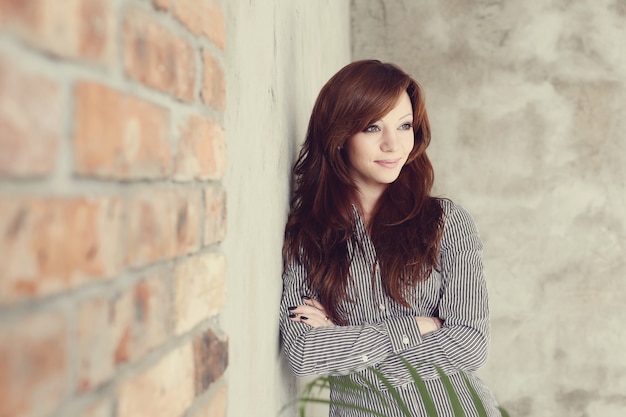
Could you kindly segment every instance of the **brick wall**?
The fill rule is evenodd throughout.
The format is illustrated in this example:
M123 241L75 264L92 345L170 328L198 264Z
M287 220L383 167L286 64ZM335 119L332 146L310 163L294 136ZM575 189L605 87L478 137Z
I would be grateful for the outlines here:
M228 339L220 328L220 316L225 300L226 261L220 246L226 234L226 192L222 184L226 163L224 54L226 47L225 21L220 0L0 0L0 417L142 417L225 417L227 386L223 376L228 360Z

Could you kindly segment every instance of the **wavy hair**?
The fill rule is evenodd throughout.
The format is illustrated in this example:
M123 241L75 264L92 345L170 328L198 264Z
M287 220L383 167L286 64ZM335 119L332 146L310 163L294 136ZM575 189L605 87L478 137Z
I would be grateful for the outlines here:
M434 179L433 168L425 151L432 138L422 91L418 83L395 65L374 60L352 62L340 70L322 88L312 111L305 140L293 169L295 184L289 217L286 225L283 252L285 267L294 260L300 262L307 272L306 284L310 295L315 296L325 307L329 316L338 324L345 324L348 310L342 308L349 278L350 252L348 248L355 232L356 218L353 205L360 209L356 186L343 147L348 138L385 116L395 105L402 92L408 93L413 109L414 146L396 181L388 185L373 211L368 229L376 250L383 287L386 294L401 304L408 306L406 288L428 278L432 269L437 267L442 232L443 212L438 200L430 195Z

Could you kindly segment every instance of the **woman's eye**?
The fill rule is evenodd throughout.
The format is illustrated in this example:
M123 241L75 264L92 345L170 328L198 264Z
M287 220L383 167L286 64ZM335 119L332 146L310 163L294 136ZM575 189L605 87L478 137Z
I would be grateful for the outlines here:
M371 125L367 127L362 131L365 132L376 132L380 130L379 126L375 125Z
M401 125L399 129L402 130L408 130L412 129L412 123L408 122Z

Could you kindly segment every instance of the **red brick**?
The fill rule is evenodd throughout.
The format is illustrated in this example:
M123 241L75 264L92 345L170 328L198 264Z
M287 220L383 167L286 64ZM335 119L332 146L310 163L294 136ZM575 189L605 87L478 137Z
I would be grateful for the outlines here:
M227 409L227 403L228 389L226 385L222 385L211 397L197 407L195 412L191 417L226 417Z
M227 216L226 193L223 187L218 184L213 184L205 189L204 194L204 201L205 211L203 244L206 246L223 241L226 236L227 226Z
M61 134L64 107L59 87L52 81L30 72L27 68L19 64L19 60L0 53L0 176L38 176L51 173L55 166Z
M99 84L84 82L75 87L75 122L74 147L75 171L81 175L123 179L134 178L160 178L170 174L172 167L172 154L169 142L169 114L167 110Z
M113 64L115 59L115 17L114 2L107 0L66 0L62 2L54 2L47 0L0 0L0 25L20 37L31 45L61 56L84 59L109 65Z
M174 9L174 16L192 32L196 34L205 36L221 49L224 49L226 45L226 33L224 15L219 0L177 0Z
M195 53L191 46L182 38L176 35L153 20L150 15L139 11L132 11L127 14L124 23L124 68L128 76L148 86L173 95L183 101L190 102L194 100L196 94L194 90L196 75Z
M3 260L0 264L0 302L13 301L30 297L38 297L70 289L96 278L110 277L120 270L120 249L121 203L115 198L102 198L59 197L38 199L18 198L0 200L0 250Z
M174 316L176 333L181 334L190 330L200 322L219 313L224 305L226 294L226 261L224 255L219 253L209 253L188 258L178 264L175 270L174 277Z
M216 61L209 52L203 51L203 76L202 99L204 103L220 111L224 111L226 106L226 88L224 72L220 65Z
M191 344L186 344L163 357L157 364L141 373L133 376L119 385L118 392L117 417L146 417L163 416L180 417L191 405L195 395L194 386L194 358Z
M163 277L154 276L145 279L119 293L111 297L100 297L84 301L79 307L78 314L79 320L77 328L77 354L79 362L77 391L84 391L102 383L111 377L118 365L138 359L164 342L171 331L171 299L166 281Z
M124 311L129 319L132 319L131 343L130 348L131 352L130 358L135 359L161 345L171 333L173 325L172 314L172 296L167 278L159 276L154 276L137 283L123 301L119 301L115 311ZM120 361L123 357L118 353L123 351L122 346L118 344L116 348L116 360Z
M222 178L226 170L226 147L224 130L216 123L209 119L198 116L191 116L186 123L180 130L178 153L176 157L175 178L179 180L190 180L197 179L206 180Z
M138 266L192 252L198 249L200 245L200 205L202 201L201 191L196 189L182 190L167 189L151 190L146 189L131 196L128 212L128 232L127 265Z
M196 395L202 394L214 382L222 376L228 365L228 345L227 340L221 340L209 329L194 340L193 345L194 349L195 373L195 387Z
M67 325L62 314L46 312L41 314L25 317L11 324L0 326L0 417L42 417L50 415L59 405L68 393L69 376L67 334Z
M153 5L158 9L163 10L169 10L170 6L170 0L152 0Z
M78 391L84 391L94 387L109 378L113 375L114 365L112 358L112 347L113 341L110 327L111 311L110 301L104 297L95 299L90 299L78 306L77 315L78 319L76 340L77 346L78 374Z

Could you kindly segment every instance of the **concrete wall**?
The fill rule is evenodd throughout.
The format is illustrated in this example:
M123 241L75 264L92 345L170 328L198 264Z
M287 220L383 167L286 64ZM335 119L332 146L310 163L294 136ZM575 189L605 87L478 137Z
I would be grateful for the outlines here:
M513 416L622 416L626 407L626 367L623 295L626 291L626 219L624 215L626 203L626 4L623 0L578 1L458 1L418 2L406 0L352 1L352 59L375 58L395 62L415 76L425 86L434 139L430 151L437 173L436 191L465 205L476 217L486 246L486 264L491 297L493 331L490 361L482 374Z
M335 72L349 61L349 13L347 0L296 0L232 1L224 2L228 32L228 45L226 57L228 102L226 114L228 165L225 182L228 193L228 232L224 247L228 260L228 295L223 324L230 339L230 360L227 376L229 383L228 415L232 417L251 416L275 416L280 408L288 402L296 387L295 380L279 356L278 335L278 308L281 290L281 251L290 190L291 168L304 135L313 103L323 83Z

